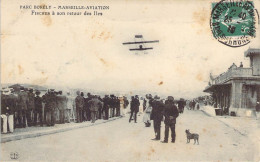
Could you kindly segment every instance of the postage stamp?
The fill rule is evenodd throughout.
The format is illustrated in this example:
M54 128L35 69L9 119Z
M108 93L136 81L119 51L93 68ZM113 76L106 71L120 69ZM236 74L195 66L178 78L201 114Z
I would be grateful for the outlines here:
M212 9L210 21L210 26L214 37L220 42L228 46L233 47L240 47L245 45L249 43L252 38L256 37L256 30L258 18L258 13L254 6L253 1L237 0L223 0L217 3L215 2L212 3Z

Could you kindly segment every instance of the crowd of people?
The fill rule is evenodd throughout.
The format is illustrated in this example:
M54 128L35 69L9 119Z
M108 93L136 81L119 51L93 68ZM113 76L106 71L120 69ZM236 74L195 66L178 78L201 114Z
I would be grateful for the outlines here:
M78 91L73 96L68 92L64 95L62 91L55 91L54 89L50 89L44 94L42 96L40 91L31 88L27 89L21 87L18 93L11 89L6 93L3 89L1 92L1 104L2 132L5 133L14 131L14 128L22 128L34 126L53 126L57 123L61 124L65 123L74 122L80 123L88 121L94 123L96 120L101 119L107 120L114 117L125 116L128 105L130 106L130 116L129 121L130 123L133 119L136 124L138 113L144 112L143 121L146 127L151 127L151 119L153 122L155 136L154 140L160 140L161 128L161 123L164 119L165 127L165 132L164 143L168 142L169 129L171 129L171 133L172 142L175 142L175 136L176 138L175 129L176 119L179 115L179 113L183 113L187 102L182 98L176 102L172 96L168 96L167 99L160 99L160 97L155 94L154 98L151 94L147 94L144 98L137 95L131 97L130 104L126 96L122 96L118 97L112 94L103 97L88 93L85 97L84 92Z
M53 89L48 90L45 94L41 95L40 91L29 88L29 89L22 87L18 93L13 90L15 89L3 90L1 92L1 132L5 133L9 132L13 132L15 128L22 128L34 126L53 126L57 123L62 124L71 122L75 122L79 123L87 121L91 121L93 124L96 120L101 119L108 120L109 118L123 116L125 115L125 110L129 103L126 96L118 97L112 94L110 95L105 95L102 99L100 96L87 93L87 96L85 97L83 92L77 91L76 96L72 96L69 92L64 95L62 91L56 91Z
M171 129L171 142L174 143L176 139L175 127L176 119L179 115L179 113L184 113L184 108L186 105L188 110L199 110L199 103L195 100L186 101L182 98L177 101L171 96L169 96L165 99L160 99L160 97L156 95L154 97L150 94L146 94L145 98L141 97L139 100L139 95L131 96L130 104L126 96L105 95L103 98L100 96L89 93L84 97L84 92L78 91L77 90L76 95L71 95L69 91L64 95L62 91L56 91L53 89L49 89L45 94L41 95L41 91L30 88L28 89L21 87L19 92L15 92L12 88L8 90L1 90L1 132L4 133L13 132L15 128L22 128L34 126L53 126L57 123L61 124L73 122L80 123L89 121L93 123L99 119L107 120L114 117L125 116L128 105L130 106L130 113L129 124L133 119L136 124L138 113L143 113L143 121L146 127L151 127L151 121L153 121L155 136L154 140L160 140L161 136L161 122L164 121L165 125L165 133L163 143L168 143L169 129ZM260 112L260 105L257 101L256 109L257 113Z
M192 100L189 102L189 106L188 109L191 110L199 110L200 108L199 102L195 101L196 100Z

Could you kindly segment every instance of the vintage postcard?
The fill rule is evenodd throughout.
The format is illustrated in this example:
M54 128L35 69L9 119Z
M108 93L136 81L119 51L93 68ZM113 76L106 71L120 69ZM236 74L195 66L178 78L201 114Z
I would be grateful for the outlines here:
M0 161L95 161L99 162L172 161L260 161L260 37L259 20L260 0L254 0L142 0L1 0L1 128Z

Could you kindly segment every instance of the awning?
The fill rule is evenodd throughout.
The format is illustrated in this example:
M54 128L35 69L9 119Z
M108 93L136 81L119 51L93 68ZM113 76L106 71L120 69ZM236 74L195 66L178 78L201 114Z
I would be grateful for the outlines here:
M226 83L228 84L216 84L206 87L204 91L202 92L212 92L218 89L225 89L231 87L231 83Z

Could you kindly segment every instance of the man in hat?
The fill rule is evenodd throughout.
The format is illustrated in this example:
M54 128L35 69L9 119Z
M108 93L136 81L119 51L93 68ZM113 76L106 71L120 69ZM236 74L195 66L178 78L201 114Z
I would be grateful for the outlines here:
M12 103L15 103L13 104L14 108L14 115L13 113L14 117L13 116L14 119L14 128L18 127L17 126L18 116L18 106L19 108L18 103L18 94L15 94L15 92L14 88L10 88L10 92L11 92L9 96Z
M114 94L110 95L109 105L110 109L109 117L112 118L110 117L114 117L115 105L115 98L114 100L115 96L113 95Z
M109 97L110 96L106 95L105 96L103 99L104 104L103 109L104 113L105 111L105 115L104 119L107 120L108 120L109 114Z
M160 101L160 97L156 95L154 98L153 102L151 103L152 109L151 115L150 117L152 121L153 119L154 130L155 134L155 138L151 140L160 140L160 132L161 122L163 118L163 116L164 104Z
M82 112L82 122L88 121L87 120L87 112L86 105L85 101L84 92L81 92L81 96L83 97L84 102Z
M33 119L32 117L34 113L35 109L35 102L34 104L35 94L33 93L33 89L31 88L29 88L28 97L28 103L27 118L27 123L29 127L32 125L33 125Z
M103 106L102 102L99 100L97 96L96 96L92 97L92 98L89 102L90 106L91 116L92 123L94 123L97 118L97 113L99 109L99 108Z
M34 101L35 105L34 118L34 125L37 125L37 116L39 120L41 126L43 126L43 118L42 114L43 116L42 109L43 107L42 102L42 98L38 95L40 95L40 91L38 90L36 90L36 96Z
M175 143L176 134L175 133L175 129L176 119L179 115L178 109L177 108L174 103L174 98L172 96L168 96L168 98L165 102L164 110L163 113L165 117L165 122L164 120L165 126L165 136L164 141L161 142L164 143L168 143L169 129L170 127L171 131L172 143Z
M87 93L87 97L85 98L84 99L84 108L86 112L86 117L87 119L85 120L90 121L91 119L91 114L89 101L93 98L92 97L91 93Z
M56 123L56 112L57 104L57 100L56 96L57 97L54 91L54 89L50 89L50 92L46 94L46 103L45 107L46 113L46 120L47 126L54 126Z
M139 107L140 103L137 95L134 97L133 95L132 98L130 105L131 114L129 120L129 124L131 121L134 114L134 119L136 124L137 122L137 114L139 110Z
M10 104L9 106L11 107L12 110L13 108L12 113L13 117L11 117L13 121L13 124L12 124L14 128L16 128L16 124L18 119L18 96L19 95L15 94L15 90L12 88L10 88L10 91L9 100L8 100Z
M81 123L82 122L82 118L84 103L84 99L81 95L80 91L78 91L76 92L77 96L75 99L76 108L76 112L77 116L76 115L77 119L77 123Z
M180 113L183 113L184 112L184 108L186 104L186 103L183 98L180 98L179 102L178 100L178 108Z
M99 105L97 118L100 119L102 119L103 115L102 113L103 111L103 102L102 98L98 95L97 97L98 99L102 104Z
M120 116L120 102L119 97L116 97L115 100L115 105L116 113L116 117Z
M129 120L129 122L131 122L134 111L134 96L131 96L130 107L131 114Z
M65 110L67 106L67 100L66 96L62 95L62 91L59 91L57 94L57 106L59 114L60 123L63 124L65 123Z
M24 87L21 87L20 89L20 93L18 95L18 103L19 107L18 112L18 117L19 115L18 120L20 125L25 128L26 126L26 120L27 116L29 119L29 114L31 113L27 113L28 108L27 105L29 101L28 97L28 93L26 91L25 93Z
M12 93L15 91L10 91L7 93L2 93L1 96L1 117L3 120L3 133L7 133L7 126L8 124L9 132L13 133L14 129L14 114L15 110L17 107L17 97Z

